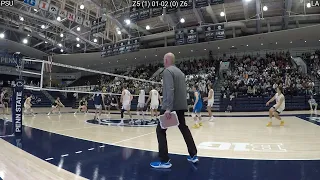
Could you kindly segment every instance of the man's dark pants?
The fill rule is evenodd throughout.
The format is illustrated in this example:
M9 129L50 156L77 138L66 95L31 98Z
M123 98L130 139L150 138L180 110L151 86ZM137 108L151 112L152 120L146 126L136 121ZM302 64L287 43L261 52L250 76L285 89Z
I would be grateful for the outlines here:
M182 134L187 146L189 154L192 157L196 155L197 153L197 149L194 142L192 135L187 125L186 125L184 112L186 112L183 110L180 110L176 111L180 125L178 126ZM157 135L159 152L159 157L161 162L168 162L170 159L168 155L168 150L166 134L166 129L162 129L159 123L156 130ZM161 115L164 114L165 110L161 110Z

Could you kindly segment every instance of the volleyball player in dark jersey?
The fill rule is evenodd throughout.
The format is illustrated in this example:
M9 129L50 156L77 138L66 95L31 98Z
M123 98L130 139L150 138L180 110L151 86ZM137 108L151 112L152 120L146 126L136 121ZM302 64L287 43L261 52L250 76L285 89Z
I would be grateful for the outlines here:
M55 101L52 103L52 107L50 112L47 114L48 116L52 113L54 113L52 112L58 110L59 114L61 115L60 109L61 107L65 107L60 100L60 99L58 96Z
M93 99L94 100L95 112L94 120L99 120L102 112L102 105L104 105L104 95L100 93L96 93L98 94L94 94ZM99 112L98 116L97 117L98 110Z
M76 115L77 113L82 111L86 113L88 112L87 106L87 102L84 96L79 102L79 106L77 110L74 114Z
M110 115L110 112L112 99L110 94L106 94L104 98L104 102L105 106L104 105L105 111L106 115L107 114L107 110L109 115Z
M111 105L112 107L116 107L117 110L120 110L119 105L118 99L116 95L111 95Z

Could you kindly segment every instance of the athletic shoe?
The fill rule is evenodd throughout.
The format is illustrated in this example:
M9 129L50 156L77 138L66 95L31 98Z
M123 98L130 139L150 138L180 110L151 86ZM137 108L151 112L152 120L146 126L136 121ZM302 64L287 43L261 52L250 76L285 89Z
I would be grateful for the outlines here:
M119 124L118 122L118 126L123 126L124 124L124 122L120 122Z
M191 159L191 156L187 156L187 160L190 162L195 163L199 161L198 157L197 156L193 156Z
M195 129L196 129L200 127L198 124L195 124L191 127Z
M199 126L203 126L203 125L200 121Z
M51 113L50 112L46 115L49 116Z
M75 111L74 115L78 114L76 113Z
M280 124L280 126L284 126L284 121L281 121Z
M272 122L270 122L265 126L270 127L272 126Z
M166 169L171 167L172 165L169 161L167 162L163 163L165 162L152 162L151 161L150 166L154 168L159 168Z

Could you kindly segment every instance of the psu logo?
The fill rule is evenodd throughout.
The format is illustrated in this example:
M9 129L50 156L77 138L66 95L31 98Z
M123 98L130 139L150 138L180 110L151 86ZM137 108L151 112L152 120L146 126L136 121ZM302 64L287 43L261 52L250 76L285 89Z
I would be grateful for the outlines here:
M218 27L219 31L221 28L220 24Z
M211 27L208 27L207 30L210 31L211 29Z
M0 6L3 7L10 7L14 6L14 0L0 0Z
M18 81L16 84L16 87L23 87L23 82L22 81Z
M192 29L191 28L190 33L194 33L194 30Z

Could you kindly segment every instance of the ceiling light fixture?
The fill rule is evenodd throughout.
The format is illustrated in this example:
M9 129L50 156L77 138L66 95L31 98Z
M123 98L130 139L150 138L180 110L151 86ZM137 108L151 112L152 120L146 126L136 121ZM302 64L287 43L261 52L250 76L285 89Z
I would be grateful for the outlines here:
M263 11L267 11L268 9L268 7L267 6L263 6Z
M35 9L33 9L36 13L38 10L34 8Z
M61 17L58 16L57 19L57 21L61 21Z
M307 8L310 8L311 7L311 3L307 3L306 7L307 5Z
M183 18L181 18L180 21L180 23L185 23L185 19Z
M225 15L225 12L221 12L220 15L222 17L226 16Z
M146 30L150 30L150 26L148 24L146 27Z
M5 34L3 33L2 34L1 32L0 37L2 40L5 36Z
M80 9L84 9L84 5L82 3L80 6Z
M80 31L82 29L79 27L77 27L77 31Z
M289 42L292 43L292 41Z
M62 33L61 32L60 37L64 37L64 34Z
M96 37L93 41L94 42L96 43L97 41Z
M121 31L117 31L117 34L120 35L121 35Z
M248 43L246 46L248 47Z
M260 44L263 45L263 43Z
M45 29L45 25L41 25L41 28L44 29Z
M57 45L60 47L62 47L62 44L60 43Z
M130 25L131 21L129 19L125 19L124 22L127 24L125 25Z
M29 43L28 42L28 41L25 37L25 40L24 38L22 42L25 44Z
M60 52L64 52L63 48L62 50L61 48Z
M21 20L19 21L24 21L24 19L21 15L19 19Z
M76 47L80 47L80 44L77 44Z
M80 38L78 37L75 39L78 41L80 41Z
M45 45L46 44L49 42L45 41Z

